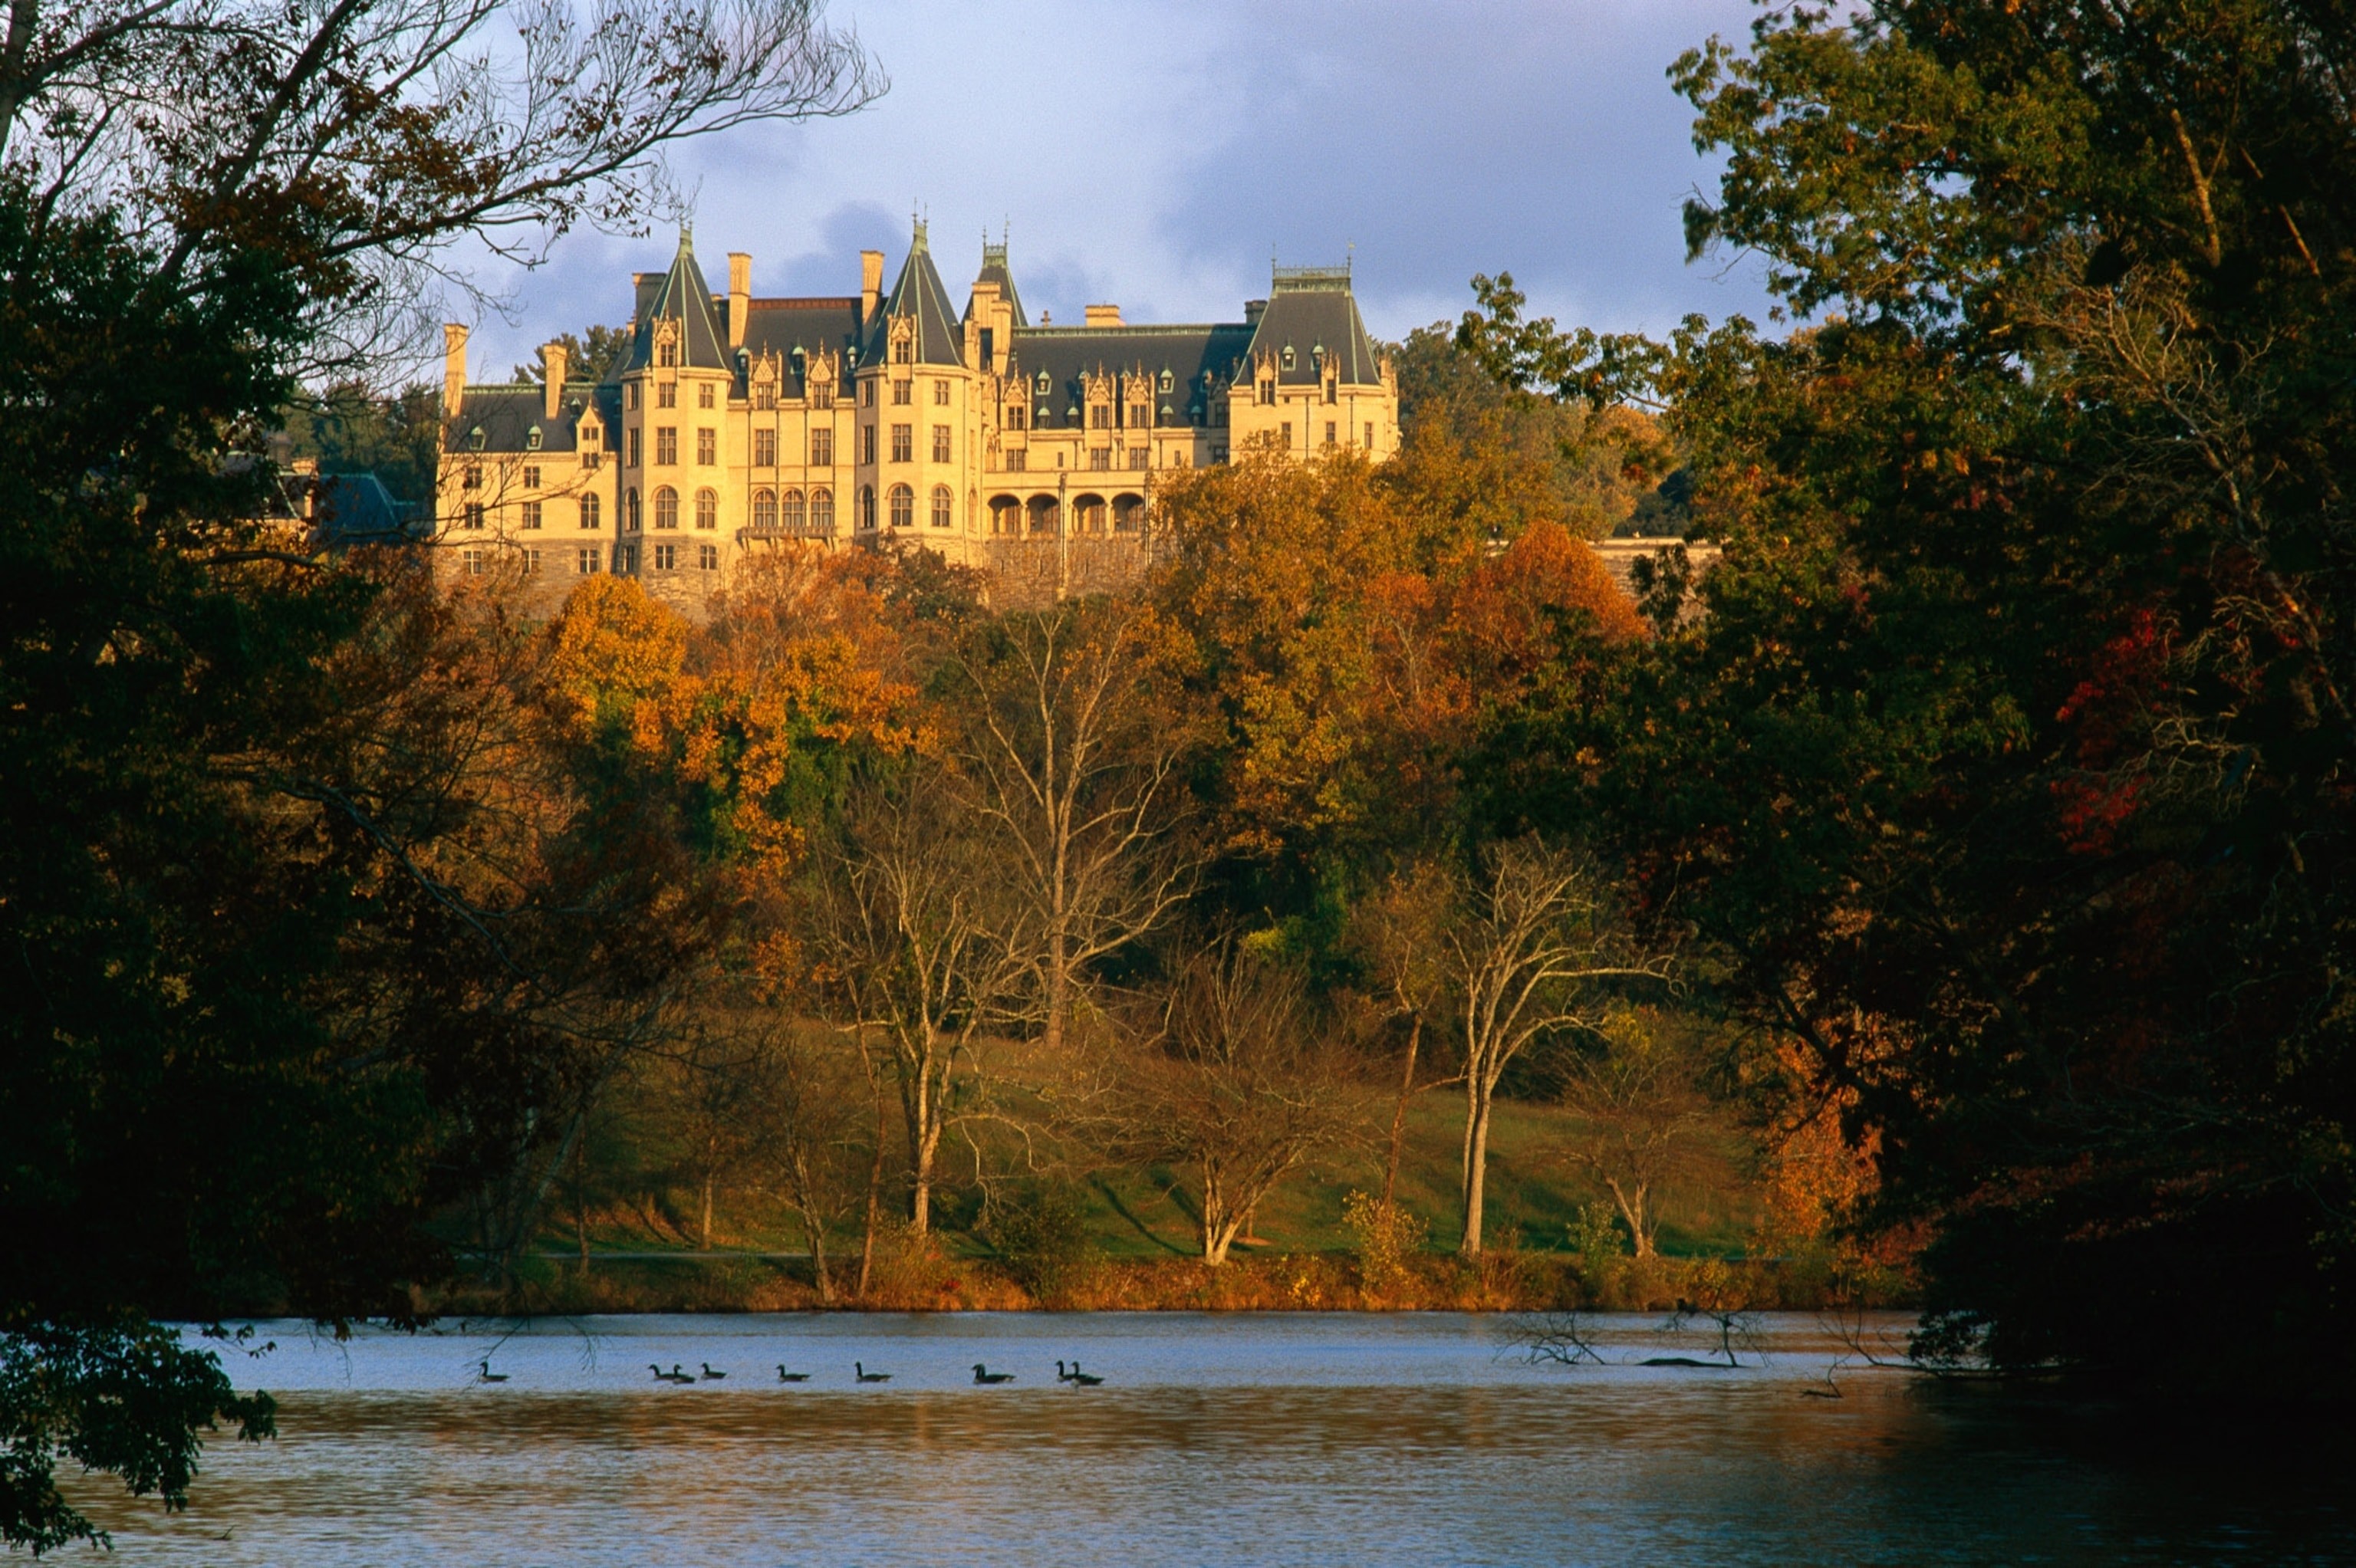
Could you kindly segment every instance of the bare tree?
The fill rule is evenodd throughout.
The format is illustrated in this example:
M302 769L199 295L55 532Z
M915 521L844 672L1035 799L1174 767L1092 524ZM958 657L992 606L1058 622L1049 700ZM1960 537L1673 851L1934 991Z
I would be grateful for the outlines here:
M1384 1211L1392 1209L1403 1147L1407 1112L1416 1094L1458 1081L1444 1077L1419 1083L1418 1072L1427 1025L1446 1019L1448 972L1441 961L1440 939L1457 891L1453 880L1437 866L1424 862L1396 875L1352 912L1352 935L1375 984L1377 1003L1408 1024L1398 1093L1393 1106L1379 1204Z
M1494 1097L1507 1068L1531 1043L1550 1034L1598 1021L1603 1002L1599 982L1665 976L1666 958L1639 950L1615 923L1600 875L1582 859L1529 837L1493 845L1482 857L1480 877L1460 881L1455 911L1440 932L1439 955L1447 976L1463 1071L1466 1103L1462 1167L1462 1229L1460 1251L1468 1257L1482 1253L1486 1158Z
M1255 1207L1311 1157L1347 1137L1364 1118L1365 1101L1353 1056L1312 1020L1300 978L1224 942L1188 956L1134 1045L1111 1064L1106 1097L1111 1102L1110 1143L1131 1158L1176 1164L1194 1171L1199 1249L1205 1264L1223 1264Z
M751 123L847 113L872 101L886 84L854 36L825 26L820 0L9 0L0 51L0 161L36 193L42 209L110 206L162 256L166 286L202 289L209 258L229 246L259 245L296 266L327 323L415 295L463 235L528 262L574 224L625 229L680 205L660 155L681 140Z
M1136 599L1097 599L1001 614L966 639L952 663L966 690L962 763L978 813L995 825L1003 843L1002 872L1030 907L1038 1007L1047 1048L1060 1050L1076 997L1092 965L1154 930L1192 890L1194 866L1176 837L1185 809L1178 772L1186 744L1183 728L1154 688L1156 625L1150 608Z
M928 1231L937 1156L958 1086L978 1069L980 1050L991 1028L1004 1025L1020 1003L1031 949L1024 909L1009 896L991 844L935 763L925 761L886 784L863 785L850 806L842 840L820 853L809 902L811 939L839 1023L884 1046L896 1078L908 1146L911 1226L920 1234Z
M1712 1158L1713 1108L1704 1092L1694 1042L1634 1008L1613 1008L1599 1023L1592 1045L1574 1058L1565 1071L1564 1100L1585 1125L1569 1147L1570 1157L1603 1181L1633 1238L1635 1256L1655 1256L1661 1217L1658 1200L1663 1186Z

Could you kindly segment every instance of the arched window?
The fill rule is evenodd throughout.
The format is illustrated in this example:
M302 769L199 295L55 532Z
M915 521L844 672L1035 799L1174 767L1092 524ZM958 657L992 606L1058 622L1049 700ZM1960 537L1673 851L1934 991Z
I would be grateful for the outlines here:
M787 530L798 533L804 528L806 518L804 496L799 489L787 489L782 496L782 524Z
M1013 496L1001 495L993 497L990 504L991 518L991 531L995 535L1012 535L1021 532L1022 503Z
M755 491L752 505L752 526L757 529L775 529L777 520L776 498L772 491L765 488Z
M1142 497L1135 495L1125 495L1116 498L1113 504L1113 525L1115 532L1135 532L1141 528L1145 506Z
M891 527L895 529L913 528L914 507L914 495L911 487L905 485L894 485L889 492L889 511Z
M626 492L626 531L636 533L641 529L641 507L639 493L633 486Z
M699 529L709 530L716 529L718 523L718 499L715 490L706 487L699 489L695 498L695 525Z
M873 531L876 525L876 512L874 493L872 486L862 485L858 494L858 527L863 531Z
M936 485L932 491L931 510L931 527L939 529L948 529L953 526L954 503L952 491L947 485Z
M601 523L599 496L594 493L584 495L579 500L579 527L585 531L594 531L599 529Z
M669 486L661 486L654 494L654 528L659 530L678 528L679 525L679 499L676 491Z
M830 490L821 487L811 491L809 502L809 516L810 527L814 531L823 535L830 535L834 528L834 507Z
M1076 498L1073 505L1075 531L1085 534L1096 534L1104 531L1105 507L1101 498L1091 494Z

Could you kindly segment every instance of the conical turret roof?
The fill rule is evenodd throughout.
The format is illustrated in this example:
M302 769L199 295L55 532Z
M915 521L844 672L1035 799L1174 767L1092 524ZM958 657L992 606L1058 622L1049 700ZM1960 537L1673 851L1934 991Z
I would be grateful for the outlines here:
M637 369L653 363L655 321L665 318L681 323L681 367L711 369L732 369L709 287L693 255L691 229L682 229L677 253L669 270L659 277L641 273L632 348L626 369Z
M888 355L892 321L905 318L915 322L914 361L920 364L961 365L963 344L958 315L929 254L926 225L919 219L914 226L911 250L894 286L878 311L861 357L862 366L880 362Z

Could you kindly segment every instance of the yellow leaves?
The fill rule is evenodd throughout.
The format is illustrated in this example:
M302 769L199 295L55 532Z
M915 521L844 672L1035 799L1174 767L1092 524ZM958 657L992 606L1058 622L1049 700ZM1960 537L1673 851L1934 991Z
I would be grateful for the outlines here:
M560 724L579 733L606 723L624 723L637 744L660 719L643 712L650 704L659 706L670 697L684 662L688 628L680 617L649 599L636 579L599 574L576 588L551 629L542 680L548 706Z

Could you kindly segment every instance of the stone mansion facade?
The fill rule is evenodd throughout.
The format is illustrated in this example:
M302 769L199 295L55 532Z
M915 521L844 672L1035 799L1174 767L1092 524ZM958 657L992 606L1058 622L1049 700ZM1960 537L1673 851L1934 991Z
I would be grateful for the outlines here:
M883 291L884 254L862 251L861 293L839 297L762 298L751 294L751 258L732 253L725 293L710 290L685 234L667 272L637 274L630 343L618 368L600 381L573 375L562 345L547 349L545 384L467 385L465 327L448 326L436 560L445 576L509 575L531 601L555 603L583 576L604 571L636 575L660 599L698 616L744 554L787 541L868 544L894 539L920 541L955 562L1001 569L1047 542L1066 553L1091 543L1143 552L1159 479L1259 446L1305 460L1345 449L1382 461L1398 445L1397 380L1358 315L1347 269L1280 268L1239 323L1186 325L1128 325L1116 305L1090 305L1076 325L1027 318L1001 246L987 244L963 313L952 306L919 223L895 283Z

